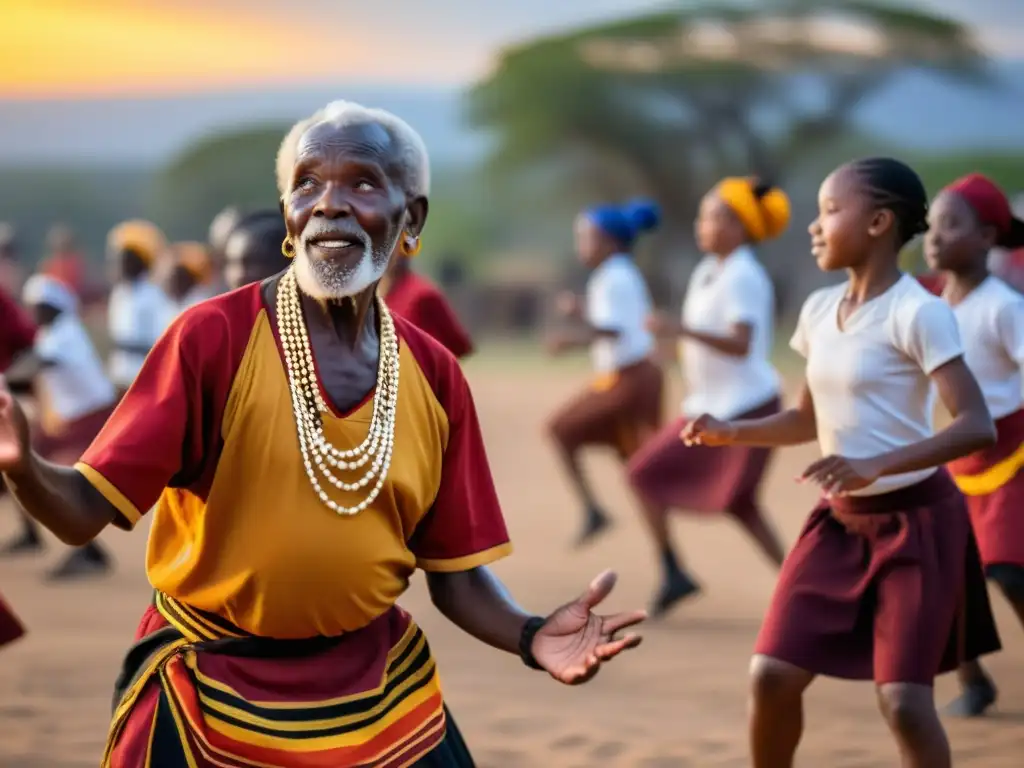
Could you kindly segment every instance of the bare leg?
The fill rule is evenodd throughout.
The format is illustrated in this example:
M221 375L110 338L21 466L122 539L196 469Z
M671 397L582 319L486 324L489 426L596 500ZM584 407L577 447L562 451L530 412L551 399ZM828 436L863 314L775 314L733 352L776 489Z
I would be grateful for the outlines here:
M46 575L48 579L58 581L71 580L106 574L112 569L110 558L106 551L99 542L94 540L83 546L73 549L66 559Z
M785 551L774 529L768 521L759 505L754 500L740 500L729 509L741 526L756 543L763 553L776 568L780 568L785 557Z
M977 717L983 715L998 699L998 690L991 678L977 659L962 665L957 672L962 690L961 695L947 706L946 711L949 715L959 717ZM987 566L986 571L989 578L999 589L1014 611L1020 623L1024 626L1024 568L1015 564L997 563Z
M44 549L43 540L40 533L40 527L37 522L18 508L17 513L21 521L21 532L0 549L0 555L13 555L39 552Z
M997 700L998 692L992 680L978 659L963 663L958 669L957 674L961 687L961 695L948 704L945 710L946 714L955 717L977 717L983 715Z
M889 683L878 686L877 691L879 706L891 731L895 737L900 752L902 768L952 768L950 746L934 705L934 692L931 686L903 683Z
M802 695L815 677L812 673L777 659L758 655L753 658L751 664L752 683L749 734L753 768L792 768L795 753L802 735L803 723Z
M611 525L610 519L597 503L589 481L583 471L579 461L579 449L575 447L569 447L563 444L556 433L555 438L557 448L564 467L577 494L584 506L584 517L583 526L576 542L578 547L589 543Z
M661 560L662 572L662 582L652 602L651 611L652 618L662 616L678 603L687 598L698 595L701 589L684 568L671 539L668 522L668 510L641 498L641 506L647 527L655 543Z

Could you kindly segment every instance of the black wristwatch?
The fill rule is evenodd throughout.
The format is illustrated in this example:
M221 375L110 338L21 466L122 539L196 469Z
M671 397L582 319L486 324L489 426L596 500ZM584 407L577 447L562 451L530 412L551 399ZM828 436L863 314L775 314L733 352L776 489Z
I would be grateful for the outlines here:
M524 623L519 642L519 654L524 664L529 667L536 670L542 670L544 669L537 661L532 651L532 647L533 641L537 633L546 623L546 618L535 616L530 618Z

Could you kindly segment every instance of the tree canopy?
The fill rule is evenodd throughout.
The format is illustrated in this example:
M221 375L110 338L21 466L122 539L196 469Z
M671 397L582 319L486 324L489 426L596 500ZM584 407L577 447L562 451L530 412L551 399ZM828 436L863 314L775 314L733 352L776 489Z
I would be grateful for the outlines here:
M858 104L907 68L923 68L972 82L986 82L986 62L969 29L957 22L921 11L873 0L765 0L754 5L701 4L594 26L510 48L503 52L493 73L473 89L468 100L469 120L496 138L489 168L503 178L539 166L559 168L570 195L609 198L639 192L656 196L673 220L689 225L701 193L718 178L729 173L754 173L779 181L800 165L802 158L844 138Z

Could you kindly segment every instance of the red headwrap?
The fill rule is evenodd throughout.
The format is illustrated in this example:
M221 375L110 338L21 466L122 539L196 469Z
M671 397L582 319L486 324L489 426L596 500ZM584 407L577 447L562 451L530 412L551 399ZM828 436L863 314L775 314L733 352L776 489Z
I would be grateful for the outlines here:
M998 234L997 245L1014 248L1024 244L1024 223L1014 217L1008 198L999 186L982 174L971 173L948 185L945 189L959 195L971 206L981 223L995 227Z

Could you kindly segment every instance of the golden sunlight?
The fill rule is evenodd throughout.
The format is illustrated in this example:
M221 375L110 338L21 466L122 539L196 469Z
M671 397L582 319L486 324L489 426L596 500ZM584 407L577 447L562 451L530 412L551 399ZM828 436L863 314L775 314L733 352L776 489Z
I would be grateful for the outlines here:
M4 43L0 48L0 97L39 98L161 93L198 90L309 78L321 81L345 74L348 62L360 61L362 52L348 41L341 56L337 47L313 46L297 55L284 44L289 28L277 20L204 9L98 0L0 0L0 25L4 30Z

